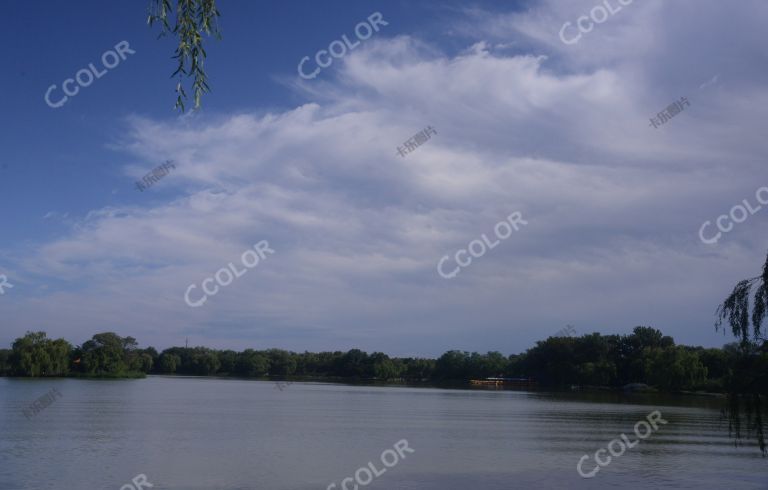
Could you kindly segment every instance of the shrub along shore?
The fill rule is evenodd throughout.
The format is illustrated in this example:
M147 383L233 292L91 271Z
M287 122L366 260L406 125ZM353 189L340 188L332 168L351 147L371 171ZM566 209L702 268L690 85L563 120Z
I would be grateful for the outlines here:
M45 332L30 332L14 341L11 349L0 349L0 375L27 377L88 377L121 378L143 377L148 374L171 375L220 376L338 381L408 382L465 384L470 380L492 377L531 378L541 387L583 386L620 388L630 384L645 384L665 392L692 391L721 392L727 384L729 376L738 360L738 344L728 344L721 348L707 348L676 345L672 338L651 327L636 327L630 335L603 335L595 333L578 336L558 336L539 341L524 353L506 356L498 352L479 353L451 350L436 359L391 357L381 352L367 353L357 349L341 352L297 353L279 349L233 351L196 347L172 347L159 352L152 347L140 348L134 338L121 336L110 332L97 334L80 346L75 347L64 339L48 339Z

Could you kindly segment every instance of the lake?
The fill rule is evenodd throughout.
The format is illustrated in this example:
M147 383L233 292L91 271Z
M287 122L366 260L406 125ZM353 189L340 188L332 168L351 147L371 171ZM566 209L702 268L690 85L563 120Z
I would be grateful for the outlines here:
M322 490L389 489L396 490L653 488L658 489L768 489L768 462L753 445L735 449L719 413L720 403L716 398L607 393L594 394L360 386L298 382L279 387L273 382L230 379L151 377L142 380L0 379L0 489L129 489L131 480L142 473L155 489L212 490ZM580 477L575 466L586 453L583 471L595 469L594 453L623 434L635 445L622 454L617 443L612 448L618 455L590 479ZM656 409L667 423L640 440L632 427ZM28 419L21 410L55 387L62 396ZM404 439L408 448L394 446Z

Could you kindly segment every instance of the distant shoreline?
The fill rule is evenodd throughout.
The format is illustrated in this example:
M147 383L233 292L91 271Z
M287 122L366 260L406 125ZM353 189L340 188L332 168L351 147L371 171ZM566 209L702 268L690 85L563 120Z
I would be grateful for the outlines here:
M10 349L0 349L0 376L47 377L55 376L88 379L137 379L149 375L193 376L280 381L288 380L390 386L419 386L476 389L584 391L636 392L641 391L702 394L723 393L740 361L738 346L729 344L720 349L680 345L657 329L638 326L629 335L573 334L574 329L562 330L521 353L508 355L493 350L485 353L451 350L436 358L412 357L392 357L382 352L367 352L356 348L345 351L297 352L274 348L260 349L246 348L240 351L199 346L170 347L159 352L151 346L142 348L134 337L123 337L113 332L98 333L81 345L74 345L63 339L50 339L44 331L30 332L13 342Z

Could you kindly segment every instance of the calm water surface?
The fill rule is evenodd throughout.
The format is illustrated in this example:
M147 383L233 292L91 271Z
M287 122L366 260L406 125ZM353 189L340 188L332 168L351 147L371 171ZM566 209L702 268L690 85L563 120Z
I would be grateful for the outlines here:
M379 463L382 452L404 438L415 451L364 488L377 490L550 489L650 488L655 489L768 489L768 462L752 447L735 449L719 416L717 399L636 395L457 390L294 383L280 390L271 382L220 379L152 377L144 380L25 380L0 378L0 490L118 489L138 474L146 474L154 489L215 490L324 490L334 481L337 485L371 460ZM654 410L661 411L668 424L612 462L591 479L580 478L575 467L582 454L592 454L622 433L631 434L635 423ZM64 396L29 421L22 415L22 408L54 387ZM587 471L596 465L586 462Z

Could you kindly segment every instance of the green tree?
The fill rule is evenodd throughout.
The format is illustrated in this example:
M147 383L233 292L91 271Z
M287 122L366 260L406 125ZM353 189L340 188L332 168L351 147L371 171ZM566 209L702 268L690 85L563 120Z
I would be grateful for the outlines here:
M636 326L630 335L626 336L608 338L613 353L612 357L617 369L616 384L621 385L646 381L645 366L643 354L647 348L658 348L675 345L671 337L665 336L658 330L651 327Z
M269 375L284 376L295 374L297 363L293 354L287 351L279 349L270 349L265 352L269 360Z
M211 349L203 347L195 347L192 351L190 357L190 364L189 368L192 374L203 376L207 376L216 374L220 368L220 364L217 352Z
M11 362L12 350L8 349L0 349L0 376L7 376L12 374L11 367Z
M134 358L130 368L131 370L140 372L146 374L150 373L154 367L155 361L152 355L146 352L140 352L138 356Z
M508 361L506 357L500 353L496 351L485 354L481 354L474 352L469 356L467 369L468 369L467 375L472 378L482 378L502 376L506 369Z
M237 359L237 352L230 350L226 350L218 352L218 357L220 364L220 369L221 373L232 374L236 373Z
M534 347L526 352L524 370L528 375L537 379L544 385L562 386L580 383L576 369L575 351L577 339L569 337L551 337L543 341L538 341Z
M159 354L155 348L151 346L147 348L139 351L141 355L141 371L147 374L151 372L156 372L159 367Z
M573 359L579 384L594 386L608 386L617 384L617 368L613 355L613 345L610 341L611 337L603 336L597 333L591 333L574 339Z
M436 361L432 359L415 358L417 359L408 358L404 362L406 370L405 375L407 378L421 381L432 377L435 371Z
M507 362L507 368L505 372L505 376L510 377L521 377L525 375L524 367L526 355L525 354L513 355L508 356Z
M708 377L706 391L721 391L725 388L727 379L732 375L732 370L738 355L738 343L733 343L723 347L722 349L714 348L705 349L698 347L697 352L702 363L707 369Z
M576 365L576 372L580 385L595 386L607 386L611 385L615 378L616 374L616 369L615 364L606 360L596 362L586 362Z
M435 370L435 378L445 380L465 380L470 378L469 371L469 360L470 356L468 352L452 350L445 353L436 361Z
M320 371L320 355L306 351L296 356L296 373L303 375L317 375Z
M23 337L16 339L13 344L10 360L12 374L19 376L37 377L42 376L64 376L68 374L70 357L72 346L63 339L52 340L48 339L45 332L29 332Z
M671 347L649 347L645 349L644 362L647 382L665 391L678 391L686 389L694 389L702 386L707 377L707 369L700 360L698 354L682 346L673 346Z
M79 349L81 370L85 373L92 376L125 376L140 372L142 364L141 355L137 349L137 341L132 337L122 337L112 332L94 334L91 340L85 342Z
M252 349L247 349L239 355L237 371L239 375L250 377L256 377L265 376L269 371L270 367L269 362L269 358L265 355Z
M740 281L717 309L715 327L719 331L726 322L739 342L739 350L733 373L727 381L728 398L726 411L729 421L729 429L735 436L737 445L743 436L750 437L754 436L763 455L768 455L768 448L765 437L766 397L768 397L768 343L764 322L768 313L768 255L763 266L761 275ZM742 426L742 416L746 419L746 425Z
M400 378L406 369L403 363L398 360L391 359L386 354L379 352L375 352L370 356L373 372L373 377L380 380L387 380Z
M641 351L647 348L663 347L670 344L665 338L660 330L644 326L638 326L634 328L629 340L636 348L636 349ZM666 337L666 339L671 339L671 337Z
M163 352L160 357L160 372L168 374L175 374L177 370L181 363L181 358L179 355L168 352Z
M372 367L367 354L359 349L352 349L337 360L337 367L336 372L338 376L358 378L368 378L373 376Z
M177 59L177 66L171 77L178 76L178 82L175 89L177 96L175 107L183 112L185 108L184 101L187 97L183 82L184 76L193 78L192 87L194 94L194 110L199 108L202 95L210 90L207 76L204 69L204 64L207 54L203 46L203 34L215 36L221 38L217 20L220 15L215 0L177 0L175 11L170 0L151 0L148 19L148 23L151 27L156 23L160 24L161 31L159 37L169 34L179 39L173 58Z

